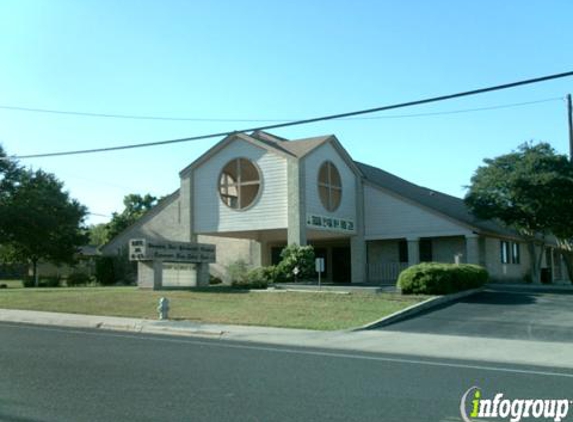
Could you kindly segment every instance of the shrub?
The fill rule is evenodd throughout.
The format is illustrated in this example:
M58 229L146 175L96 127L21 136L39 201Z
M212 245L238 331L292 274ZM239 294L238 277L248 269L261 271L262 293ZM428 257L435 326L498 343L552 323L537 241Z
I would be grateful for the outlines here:
M251 270L246 273L245 277L239 280L232 280L232 287L251 289L266 289L269 283L268 276L268 272L265 267L259 267Z
M211 285L217 285L222 284L222 279L218 277L211 275L210 274L209 283Z
M95 275L97 282L104 286L107 286L115 284L115 280L114 261L113 257L105 256L101 256L96 259L95 265Z
M38 280L38 287L46 288L45 287L51 288L60 287L62 281L60 276L40 276ZM22 279L23 286L26 288L31 288L35 287L35 282L33 277L29 276Z
M403 294L450 294L465 290L481 287L489 280L489 274L484 268L476 265L466 264L457 265L453 264L431 263L423 263L405 269L400 275L398 281L398 285L401 289Z
M294 281L294 276L293 271L295 267L299 267L299 274L297 275L297 279L306 279L313 278L315 273L315 254L312 246L304 246L302 247L295 244L285 247L281 253L281 262L276 266L275 281L288 282Z
M35 287L35 283L33 277L27 276L22 279L22 284L24 288L31 288Z
M247 263L243 260L240 259L232 263L227 266L227 274L230 281L233 286L236 283L242 283L246 282L247 273L249 272L249 268Z
M80 272L69 274L66 280L66 284L68 287L85 286L91 282L91 277L88 275L84 273Z

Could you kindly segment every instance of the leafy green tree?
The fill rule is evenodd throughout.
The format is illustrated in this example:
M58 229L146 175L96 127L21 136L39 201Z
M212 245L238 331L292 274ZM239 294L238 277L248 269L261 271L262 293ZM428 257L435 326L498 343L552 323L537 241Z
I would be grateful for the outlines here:
M68 193L63 190L63 184L53 175L40 170L35 171L20 169L8 174L14 180L2 194L0 205L0 233L2 241L2 253L5 260L16 262L28 262L32 264L34 280L37 284L37 264L41 259L58 264L66 263L73 264L79 247L86 243L87 237L82 229L82 225L88 210L77 201L70 198Z
M294 268L298 267L299 271L297 278L300 280L314 278L315 274L315 254L312 246L300 246L295 244L291 244L283 249L280 256L281 260L277 267L277 275L280 281L292 281L296 278L293 273Z
M143 214L152 208L157 204L158 200L156 197L149 194L143 196L138 194L130 194L125 196L123 201L125 208L121 213L113 212L111 221L107 224L107 236L106 241L109 241L139 219Z
M0 204L12 193L16 186L18 178L22 170L18 165L17 162L9 158L1 145L0 146Z
M94 225L90 225L87 230L87 233L89 237L89 245L99 246L97 247L104 245L108 240L108 231L106 222Z
M547 143L526 143L519 146L517 151L491 159L484 159L485 165L478 168L473 176L465 201L475 215L481 218L498 220L513 228L527 240L531 264L531 272L533 281L539 284L541 263L544 246L548 237L552 235L573 237L571 223L573 219L573 167L565 155L560 155Z

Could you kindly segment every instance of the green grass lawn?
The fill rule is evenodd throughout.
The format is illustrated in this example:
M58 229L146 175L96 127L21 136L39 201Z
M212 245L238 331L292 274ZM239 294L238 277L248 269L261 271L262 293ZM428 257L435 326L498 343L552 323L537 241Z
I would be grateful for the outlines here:
M375 320L427 298L423 296L402 296L398 294L382 294L360 293L345 294L289 292L250 292L221 287L214 287L191 291L150 291L140 290L134 287L85 287L81 288L0 289L0 308L32 310L156 319L158 314L155 309L159 298L163 296L169 298L171 307L170 318L174 319L198 321L208 323L220 323L328 330L342 329L356 327Z

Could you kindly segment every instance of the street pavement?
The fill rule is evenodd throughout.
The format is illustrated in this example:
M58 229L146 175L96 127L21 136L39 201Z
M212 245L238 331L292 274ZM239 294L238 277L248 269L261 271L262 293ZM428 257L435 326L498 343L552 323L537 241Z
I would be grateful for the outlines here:
M408 333L419 333L443 335L522 340L544 342L573 342L573 291L555 288L503 286L492 286L486 290L460 300L421 313L412 318L381 328L380 330Z
M214 421L460 421L460 403L462 395L472 386L480 386L484 398L500 392L509 398L573 398L573 370L524 365L487 363L459 358L448 359L385 353L367 353L358 351L275 345L207 338L127 333L94 329L36 326L2 322L0 328L0 422Z

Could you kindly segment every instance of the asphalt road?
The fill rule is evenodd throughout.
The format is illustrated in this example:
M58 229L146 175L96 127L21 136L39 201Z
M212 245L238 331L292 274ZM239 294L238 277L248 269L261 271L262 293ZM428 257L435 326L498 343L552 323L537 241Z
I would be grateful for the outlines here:
M289 348L192 338L143 335L16 325L0 323L0 420L5 422L190 421L460 421L460 398L472 385L480 386L484 399L502 391L507 398L573 398L573 372L555 369L495 365L475 362L453 361L299 348Z
M414 317L380 329L394 331L496 338L544 341L573 342L573 291L553 290L549 288L539 290L497 287L493 290L487 290L452 303L421 313Z

